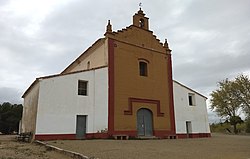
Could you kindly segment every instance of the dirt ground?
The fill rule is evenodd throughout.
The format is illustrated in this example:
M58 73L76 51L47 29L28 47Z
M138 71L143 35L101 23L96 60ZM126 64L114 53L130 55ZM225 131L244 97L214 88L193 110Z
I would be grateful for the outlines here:
M217 134L213 134L211 138L187 139L182 139L172 140L168 139L162 140L101 140L85 140L63 141L53 141L47 142L53 145L80 153L90 157L94 157L102 159L153 159L151 158L160 159L225 159L250 159L250 136L229 135Z
M187 139L182 139L172 140L168 139L162 140L59 140L46 142L52 145L65 149L77 152L87 156L102 159L153 159L151 158L160 159L224 159L250 159L250 136L231 135L213 134L211 138ZM0 135L0 159L69 159L69 157L47 149L43 146L38 145L34 143L33 144L27 143L17 142L14 140L14 136L6 136Z
M44 146L40 146L34 143L33 144L20 142L15 141L15 136L11 135L12 136L0 135L0 159L70 159L70 157L58 153L53 151L48 151Z

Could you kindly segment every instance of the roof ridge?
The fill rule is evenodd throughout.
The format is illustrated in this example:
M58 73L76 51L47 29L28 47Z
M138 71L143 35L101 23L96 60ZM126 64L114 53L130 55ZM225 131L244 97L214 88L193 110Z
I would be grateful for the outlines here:
M205 98L208 99L205 95L202 94L187 86L175 80L172 81L174 82L192 91Z
M94 47L94 45L95 45L101 41L105 39L106 38L100 38L97 40L89 47L84 51L72 62L60 73L63 74L64 74L65 71L72 66L75 62L79 61L80 58L86 53Z
M24 93L22 96L23 99L26 95L37 82L39 82L39 80L51 78L55 77L64 76L68 75L73 74L84 72L91 71L104 68L108 66L106 65L102 66L101 66L89 69L81 70L67 73L63 74L60 73L52 75L45 76L36 78L34 82L33 80L33 82L29 87Z

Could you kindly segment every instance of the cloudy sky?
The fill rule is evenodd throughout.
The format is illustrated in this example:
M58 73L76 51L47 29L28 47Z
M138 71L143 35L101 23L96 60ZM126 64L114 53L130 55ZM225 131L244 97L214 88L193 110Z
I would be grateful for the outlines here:
M163 42L167 38L173 54L173 63L174 79L209 97L209 95L216 87L217 82L227 78L233 78L241 73L250 75L250 0L184 0L157 0L153 1L149 0L131 0L123 1L105 0L101 1L91 0L0 0L0 102L22 103L21 95L37 77L59 73L95 41L99 38L103 36L107 22L110 18L114 31L119 30L132 24L132 17L139 8L138 4L142 1L142 8L146 16L150 18L150 28L159 39ZM215 120L215 115L208 109L210 121Z

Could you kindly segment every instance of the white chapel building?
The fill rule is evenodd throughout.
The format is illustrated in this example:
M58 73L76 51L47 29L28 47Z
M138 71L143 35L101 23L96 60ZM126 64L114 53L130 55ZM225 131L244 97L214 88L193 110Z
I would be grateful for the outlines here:
M133 15L133 21L131 25L121 30L113 31L110 21L108 22L104 36L98 40L60 73L50 76L38 77L23 94L24 102L23 115L21 123L21 132L32 132L33 139L40 140L71 139L112 138L115 136L124 135L130 138L145 137L172 138L189 138L210 137L206 101L206 97L186 86L172 79L172 64L171 51L167 41L161 43L149 28L149 20L141 9Z

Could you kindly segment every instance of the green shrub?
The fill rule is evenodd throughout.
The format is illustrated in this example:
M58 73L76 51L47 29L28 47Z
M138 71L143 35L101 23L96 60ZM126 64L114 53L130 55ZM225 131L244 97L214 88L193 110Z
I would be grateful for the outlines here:
M250 133L250 117L249 117L245 120L245 124L246 130L245 129L246 133Z
M231 127L230 123L224 122L226 123L220 123L214 124L214 123L211 125L210 126L211 132L215 132L224 133L233 132L232 128Z

